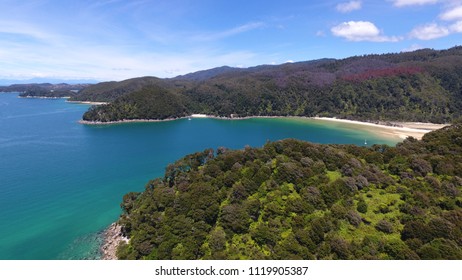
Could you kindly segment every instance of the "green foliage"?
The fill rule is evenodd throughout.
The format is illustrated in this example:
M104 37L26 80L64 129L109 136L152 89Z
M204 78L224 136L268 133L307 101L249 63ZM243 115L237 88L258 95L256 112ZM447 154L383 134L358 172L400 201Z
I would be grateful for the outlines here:
M69 100L74 101L84 101L107 102L113 102L118 98L130 93L138 91L146 87L153 86L159 86L163 87L166 83L161 79L153 77L142 77L138 78L130 79L119 82L112 81L99 83L86 88L79 92L78 96L74 96Z
M389 222L385 220L381 220L376 224L375 228L380 231L386 233L392 233L393 231L393 225Z
M160 79L152 77L141 77L118 82L106 82L87 87L71 99L83 101L104 101L112 104L90 109L84 116L84 120L105 122L132 119L162 119L183 117L187 114L200 113L225 117L268 116L326 116L369 121L420 121L444 123L460 118L462 110L462 49L458 47L443 51L430 50L405 53L353 57L341 60L323 60L271 66L263 66L246 69L235 69L231 68L213 69L171 79ZM377 153L368 155L367 162L379 162L383 159Z
M20 92L19 96L22 97L53 98L75 97L84 89L90 86L90 84L70 84L62 83L58 84L42 83L33 83L31 84L15 84L8 86L0 86L0 92Z
M364 199L360 199L358 202L357 207L357 211L364 214L365 213L368 211L368 206Z
M462 259L462 181L460 172L462 159L462 124L457 124L428 134L420 141L408 140L394 147L356 147L341 145L319 145L291 139L268 143L262 148L251 148L235 151L220 148L217 153L210 149L186 156L167 167L164 177L149 181L144 192L126 194L121 205L123 212L119 221L130 240L129 244L119 246L118 257L124 259ZM449 162L456 167L447 174L435 167L441 162Z
M184 97L168 91L162 88L151 86L123 96L111 103L90 108L83 116L83 120L90 121L108 122L122 120L147 119L166 119L182 117L189 115L184 104Z

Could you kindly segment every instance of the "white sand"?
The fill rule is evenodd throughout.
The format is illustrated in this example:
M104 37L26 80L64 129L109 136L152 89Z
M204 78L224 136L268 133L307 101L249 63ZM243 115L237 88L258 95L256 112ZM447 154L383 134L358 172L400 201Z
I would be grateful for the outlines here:
M421 139L423 135L431 131L447 126L448 124L419 123L417 122L389 122L393 124L391 125L377 124L365 122L333 118L321 118L317 117L312 119L341 123L345 123L347 125L355 125L365 130L385 136L392 138L397 138L404 139L408 137L413 137L417 139Z
M205 114L192 114L191 117L194 118L206 118L209 117Z
M66 101L66 102L71 103L81 104L96 105L105 105L110 103L106 102L99 102L83 101L68 101L70 100Z
M187 118L210 118L230 120L237 120L255 118L289 118L310 119L318 121L334 122L340 124L346 128L363 130L380 135L382 137L387 137L394 140L402 140L408 137L413 137L417 139L421 139L423 135L431 131L447 126L448 124L421 123L419 122L387 122L387 125L383 124L378 124L367 122L357 121L342 119L322 117L316 117L312 118L304 117L270 116L258 116L236 117L231 118L229 117L221 117L203 114L192 114L191 116L185 117L166 119L161 120L151 119L119 120L121 121L107 122L92 122L80 120L79 122L83 124L112 124L119 123L142 122L154 122L169 121Z

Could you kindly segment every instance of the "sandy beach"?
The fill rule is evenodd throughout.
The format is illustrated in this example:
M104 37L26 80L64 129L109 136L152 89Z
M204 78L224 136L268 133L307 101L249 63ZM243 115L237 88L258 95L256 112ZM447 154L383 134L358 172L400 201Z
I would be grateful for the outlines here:
M239 120L255 118L293 118L331 122L337 123L347 128L351 128L364 130L385 137L396 140L402 140L408 137L413 137L417 139L421 139L423 135L431 131L442 128L451 124L439 124L415 122L397 122L393 121L380 123L374 123L350 120L324 117L304 117L272 116L257 116L235 117L224 117L202 114L193 114L188 117L184 117L165 119L161 120L157 119L142 119L124 120L108 122L88 121L80 120L80 124L96 125L143 122L155 122L170 121L187 118L189 119L194 118L209 118L225 120Z
M350 127L354 126L357 128L365 130L383 136L396 139L398 138L402 140L408 137L413 137L417 139L421 139L423 135L431 131L439 129L449 125L450 124L419 123L421 122L388 122L385 124L379 123L377 124L373 123L349 120L343 119L332 118L318 117L314 117L315 120L331 122L343 123L346 127Z
M68 100L65 102L78 104L95 105L105 105L110 103L107 102L100 102L84 101L70 101Z

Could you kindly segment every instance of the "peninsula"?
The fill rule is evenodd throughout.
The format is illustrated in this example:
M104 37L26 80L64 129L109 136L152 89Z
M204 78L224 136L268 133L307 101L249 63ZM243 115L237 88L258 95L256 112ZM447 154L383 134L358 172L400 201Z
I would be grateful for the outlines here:
M462 125L458 123L427 134L420 140L409 138L395 147L377 145L368 148L351 145L319 145L292 139L267 143L261 148L246 148L242 150L210 149L188 155L167 167L164 176L150 181L142 193L130 192L124 196L122 204L123 213L118 222L120 228L111 227L109 245L119 240L116 256L121 259L361 259L462 259L462 164Z

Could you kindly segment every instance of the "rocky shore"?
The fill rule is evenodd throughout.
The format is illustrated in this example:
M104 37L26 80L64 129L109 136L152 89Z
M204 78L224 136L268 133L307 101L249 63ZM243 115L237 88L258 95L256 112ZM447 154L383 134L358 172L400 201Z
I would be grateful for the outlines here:
M104 240L101 249L101 254L102 252L101 259L104 260L117 260L116 253L118 245L122 242L128 243L129 239L122 234L121 227L118 223L113 223L103 232L103 236Z

